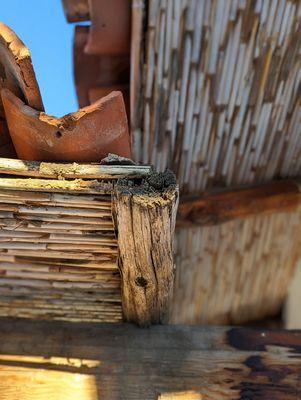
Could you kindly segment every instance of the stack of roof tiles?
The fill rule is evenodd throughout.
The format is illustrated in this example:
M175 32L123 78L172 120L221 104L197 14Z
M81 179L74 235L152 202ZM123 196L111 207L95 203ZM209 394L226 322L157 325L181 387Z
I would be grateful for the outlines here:
M91 0L88 5L88 0L63 0L64 9L68 22L74 22L91 21L91 25L87 26L79 25L75 25L74 38L74 73L76 90L80 107L86 106L101 97L105 96L113 90L119 90L123 93L128 113L129 111L129 91L130 69L130 32L131 10L131 2L127 0L114 0L109 2L106 0Z
M1 22L0 27L0 87L1 91L0 106L0 156L14 156L13 147L16 151L18 157L25 160L58 161L73 161L88 162L99 161L110 153L115 153L121 156L130 156L130 145L126 113L122 94L117 91L111 91L112 87L105 93L95 96L95 100L88 106L59 118L45 114L41 96L28 49L13 31Z

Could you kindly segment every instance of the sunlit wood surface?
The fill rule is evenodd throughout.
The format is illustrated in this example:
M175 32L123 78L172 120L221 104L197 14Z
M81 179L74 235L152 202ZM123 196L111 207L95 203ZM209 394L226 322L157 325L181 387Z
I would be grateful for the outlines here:
M301 331L269 331L238 328L226 328L175 326L157 326L146 329L140 329L130 325L116 325L86 324L0 319L0 400L115 400L200 399L268 399L295 400L301 398L300 372L301 368Z

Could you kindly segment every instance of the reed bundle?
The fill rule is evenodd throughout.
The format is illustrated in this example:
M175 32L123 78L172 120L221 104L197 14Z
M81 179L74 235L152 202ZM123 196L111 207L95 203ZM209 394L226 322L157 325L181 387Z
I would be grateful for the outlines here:
M0 170L2 174L0 184L0 316L4 316L77 321L117 322L122 320L121 293L121 281L117 263L118 246L113 226L111 197L114 184L119 177L135 176L141 178L151 170L147 167L63 164L35 163L0 159Z
M133 103L132 125L135 159L156 166L160 171L168 167L177 173L181 194L198 195L210 187L237 186L270 181L275 178L299 176L301 168L300 84L301 80L301 3L290 0L177 0L141 1L135 0L133 11L133 24L141 39L132 41L132 58L133 70L140 80L131 83ZM203 322L228 323L263 317L277 311L284 297L296 260L292 246L296 246L295 225L300 223L299 214L287 214L237 220L219 227L177 229L177 271L174 300L174 321L184 323ZM243 240L246 234L251 240L247 246ZM263 240L269 243L262 253ZM280 220L283 228L276 230ZM279 255L280 247L286 259Z
M184 321L188 323L227 324L231 323L240 324L252 320L258 320L264 316L277 314L281 307L286 296L289 283L294 271L296 260L300 257L301 215L301 210L277 214L254 216L245 219L235 220L212 227L182 229L178 231L176 243L176 265L180 266L176 275L172 322L179 323Z
M301 167L300 115L301 111L300 100L301 61L300 57L301 35L301 3L289 0L261 1L202 0L156 1L148 1L145 61L140 93L142 129L133 133L136 140L136 158L146 163L151 163L163 171L167 166L176 171L183 192L198 193L212 185L228 185L266 181L276 176L289 176L298 174Z

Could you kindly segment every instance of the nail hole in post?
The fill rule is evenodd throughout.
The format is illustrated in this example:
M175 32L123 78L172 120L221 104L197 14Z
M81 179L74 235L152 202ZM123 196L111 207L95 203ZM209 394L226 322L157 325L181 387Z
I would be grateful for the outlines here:
M142 277L137 277L135 280L136 285L142 287L146 287L148 283L146 279Z

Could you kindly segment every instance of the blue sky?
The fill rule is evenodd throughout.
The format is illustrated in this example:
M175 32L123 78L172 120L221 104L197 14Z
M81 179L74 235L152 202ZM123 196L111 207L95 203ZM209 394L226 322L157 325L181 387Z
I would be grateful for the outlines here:
M0 14L0 20L12 28L30 50L35 71L42 95L45 108L47 113L59 117L65 114L76 110L78 107L74 88L72 66L72 58L73 24L67 23L63 11L61 0L9 0L7 1L1 1Z

